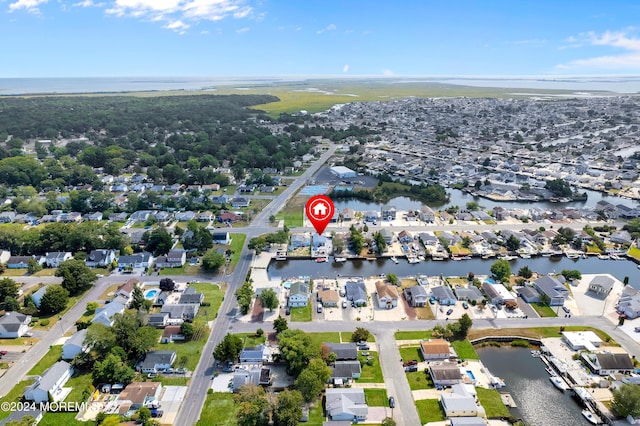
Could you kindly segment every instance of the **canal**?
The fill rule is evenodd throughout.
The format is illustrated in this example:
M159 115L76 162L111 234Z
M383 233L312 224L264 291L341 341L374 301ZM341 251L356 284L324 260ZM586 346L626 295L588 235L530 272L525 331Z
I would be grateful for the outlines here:
M543 363L539 358L532 357L528 348L497 347L477 347L477 351L484 365L495 375L503 379L507 386L500 391L510 393L517 405L518 409L511 409L514 416L523 420L532 426L581 426L590 424L581 414L582 408L577 401L567 394L561 392L552 385Z

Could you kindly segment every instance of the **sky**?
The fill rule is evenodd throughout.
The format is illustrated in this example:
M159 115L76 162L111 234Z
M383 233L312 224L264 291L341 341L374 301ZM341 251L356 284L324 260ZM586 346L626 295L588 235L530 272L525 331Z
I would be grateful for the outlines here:
M331 76L533 76L640 75L640 0L597 0L248 0L0 0L0 77L118 77L141 76Z

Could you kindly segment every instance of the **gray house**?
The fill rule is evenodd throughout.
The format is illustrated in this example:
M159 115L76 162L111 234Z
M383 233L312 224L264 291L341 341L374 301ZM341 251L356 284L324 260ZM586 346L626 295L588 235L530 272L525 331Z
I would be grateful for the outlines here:
M438 301L440 305L448 306L455 305L457 300L453 292L449 286L438 286L431 289L432 294Z
M557 279L549 275L545 275L537 279L533 284L534 288L541 294L542 299L548 299L549 306L563 306L565 301L569 294L568 289Z
M366 306L368 299L366 289L364 282L360 280L355 281L348 281L345 285L346 296L348 300L353 302L356 306Z
M339 384L351 381L352 380L360 378L361 374L361 368L360 361L356 360L346 360L344 361L336 361L332 367L331 378L334 384Z
M412 307L422 307L426 306L428 299L429 299L426 290L421 285L416 285L416 286L405 288L403 294L404 292L405 299L409 302Z
M359 388L328 388L326 391L326 409L329 419L335 421L343 420L359 422L365 421L368 414L368 406L365 397L364 390Z
M306 283L300 282L294 282L290 287L289 293L288 306L293 307L304 307L308 304L310 297L309 287Z

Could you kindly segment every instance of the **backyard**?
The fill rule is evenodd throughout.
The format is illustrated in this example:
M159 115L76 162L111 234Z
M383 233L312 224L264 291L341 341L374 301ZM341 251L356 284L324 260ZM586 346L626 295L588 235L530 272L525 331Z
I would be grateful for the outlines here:
M220 426L236 426L237 424L236 417L237 407L234 402L233 394L229 393L214 392L207 395L203 409L200 415L200 419L197 424L197 426L209 426L213 425Z
M433 389L434 385L428 372L424 371L408 372L406 374L407 378L411 390L428 389Z
M377 352L370 351L368 356L363 356L361 351L359 354L359 360L364 362L361 369L361 377L356 381L359 383L382 383L384 382ZM371 361L371 365L367 364Z
M459 358L463 360L478 360L480 359L473 346L468 340L457 340L451 342L452 347L454 348Z
M421 423L422 424L433 422L445 421L445 415L443 410L438 399L426 399L424 400L418 400L415 402L418 412Z
M477 393L477 397L480 403L484 408L488 418L496 418L509 417L510 414L508 408L504 404L498 391L494 389L489 389L478 387L476 389Z

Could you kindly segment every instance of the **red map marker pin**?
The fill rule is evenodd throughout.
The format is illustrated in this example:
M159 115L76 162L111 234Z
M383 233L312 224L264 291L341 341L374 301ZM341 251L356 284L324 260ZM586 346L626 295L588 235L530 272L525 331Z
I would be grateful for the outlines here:
M335 210L334 204L330 198L324 195L317 195L310 198L307 203L305 208L305 212L308 218L314 227L318 234L322 234L326 227L333 217Z

